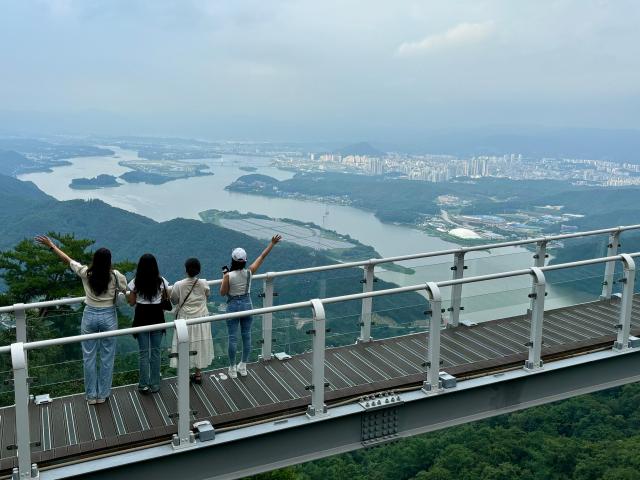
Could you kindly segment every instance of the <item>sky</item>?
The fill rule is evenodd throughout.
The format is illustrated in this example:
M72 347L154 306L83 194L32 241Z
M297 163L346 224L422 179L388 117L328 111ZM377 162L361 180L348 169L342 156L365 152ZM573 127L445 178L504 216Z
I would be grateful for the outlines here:
M640 2L634 0L261 0L0 0L0 129L39 129L59 133L91 133L193 136L201 138L305 141L343 138L392 140L416 138L428 131L493 126L536 126L640 129Z

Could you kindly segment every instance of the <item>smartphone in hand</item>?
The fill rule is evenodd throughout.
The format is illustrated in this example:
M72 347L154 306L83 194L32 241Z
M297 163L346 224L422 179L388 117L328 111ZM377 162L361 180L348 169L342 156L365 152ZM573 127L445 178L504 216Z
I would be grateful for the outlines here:
M227 265L223 266L222 265L222 270L223 274L229 273L229 269Z

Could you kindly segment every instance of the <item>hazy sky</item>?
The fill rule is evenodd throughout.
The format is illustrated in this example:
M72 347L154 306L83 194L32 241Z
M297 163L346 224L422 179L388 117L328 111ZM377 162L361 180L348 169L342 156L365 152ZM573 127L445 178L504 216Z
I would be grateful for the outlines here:
M427 129L492 125L532 125L640 128L640 0L557 0L227 0L0 0L0 127L25 127L116 133L191 135L212 138L252 138L300 140L345 138L390 139L418 136Z

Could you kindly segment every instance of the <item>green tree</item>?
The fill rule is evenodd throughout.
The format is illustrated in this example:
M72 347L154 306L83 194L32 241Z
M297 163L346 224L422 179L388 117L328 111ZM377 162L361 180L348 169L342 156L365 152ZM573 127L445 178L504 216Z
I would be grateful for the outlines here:
M54 253L28 239L23 239L13 249L0 252L0 270L8 291L0 296L0 304L26 303L36 300L43 301L70 296L79 296L84 295L82 285L76 274L71 271ZM78 239L72 234L62 234L51 232L49 234L69 256L80 263L87 264L91 262L93 252L86 250L96 242L89 239ZM114 267L125 273L133 270L136 265L127 261L115 263Z

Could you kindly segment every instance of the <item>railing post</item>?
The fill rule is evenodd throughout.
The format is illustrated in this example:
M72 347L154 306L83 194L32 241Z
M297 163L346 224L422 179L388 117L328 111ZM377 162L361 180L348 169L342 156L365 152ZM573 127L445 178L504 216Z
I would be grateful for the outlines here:
M613 291L613 283L616 261L612 261L605 264L605 270L602 288L601 299L606 300L610 299ZM620 245L619 239L621 231L617 231L610 234L608 238L607 251L606 257L608 257L617 255L618 249Z
M14 314L16 329L16 342L27 343L26 320L26 311L24 303L18 303L13 305L14 310Z
M357 341L359 343L372 341L371 335L372 313L372 297L367 297L362 299L360 326L361 327L360 336ZM364 272L362 281L363 285L363 293L373 292L373 284L375 279L374 272L375 264L369 264L364 266Z
M626 254L621 254L624 272L624 277L619 281L623 283L622 296L620 303L619 320L616 326L618 330L616 342L614 344L614 349L619 350L623 350L629 348L629 342L632 306L634 293L636 267L633 258Z
M178 449L188 447L195 443L195 436L190 429L190 418L191 414L190 403L190 383L189 379L190 359L190 340L188 327L184 319L175 319L175 332L177 343L177 361L178 365L177 374L177 404L178 434L173 436L172 445L174 449Z
M525 363L525 369L530 370L540 369L544 365L541 359L543 324L546 288L546 282L544 274L540 268L532 266L531 271L533 278L532 292L530 294L532 301L530 336L530 340L527 344L528 348L528 359Z
M449 310L451 313L451 320L450 324L453 328L459 325L460 311L464 309L461 305L462 291L463 284L454 284L451 288L451 306ZM465 251L463 250L454 254L454 265L450 268L453 272L452 278L455 280L463 279L464 271L467 268L464 264Z
M533 257L534 259L534 267L544 267L545 265L546 258L548 258L547 249L547 240L543 240L536 243L536 252Z
M311 403L308 407L307 412L307 416L311 418L317 418L328 413L324 402L325 376L325 345L326 323L326 316L324 307L320 299L312 299L313 319L313 329L308 332L313 335L312 368L312 384L307 387L311 392Z
M273 313L265 313L262 317L262 339L261 360L266 361L271 359L272 355L272 350L273 334L272 329ZM271 276L272 272L268 272L266 277L263 282L263 307L267 308L273 306L274 289L273 280Z
M440 290L436 283L430 282L426 284L426 289L430 305L430 322L426 369L426 380L423 385L423 391L428 392L433 392L441 389L440 378L440 344L442 311L442 300Z
M13 375L15 402L15 425L18 465L17 472L14 468L13 479L24 479L39 478L38 470L36 465L31 463L31 447L29 413L29 392L27 360L23 342L19 342L11 345L11 354Z

